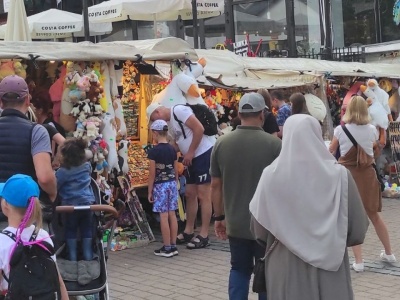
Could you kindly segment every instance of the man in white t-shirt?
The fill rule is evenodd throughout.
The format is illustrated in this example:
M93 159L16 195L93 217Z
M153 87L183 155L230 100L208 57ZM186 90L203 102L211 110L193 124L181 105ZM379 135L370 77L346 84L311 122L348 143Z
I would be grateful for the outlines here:
M192 109L184 105L177 105L170 108L161 105L157 103L151 103L147 109L147 117L149 121L154 121L160 119L169 122L172 136L183 156L183 164L187 166L186 183L186 198L187 204L186 208L187 220L185 230L177 236L177 244L188 243L187 248L194 249L203 248L209 245L208 233L212 210L210 191L210 186L211 178L209 173L210 165L210 158L213 144L208 137L204 135L204 128L200 122L193 113ZM194 237L194 225L198 208L198 200L200 201L201 207L202 225L198 236Z

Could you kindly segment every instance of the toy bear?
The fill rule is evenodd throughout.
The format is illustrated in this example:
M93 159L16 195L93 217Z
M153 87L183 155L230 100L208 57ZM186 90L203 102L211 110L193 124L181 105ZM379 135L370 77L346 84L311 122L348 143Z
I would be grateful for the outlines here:
M129 141L125 140L121 140L118 144L118 161L120 169L123 175L127 174L129 170L128 159L128 150L130 145Z
M117 135L115 121L113 117L108 113L106 113L103 117L103 123L104 129L103 127L102 134L104 139L108 146L108 155L107 159L108 165L108 173L109 173L114 169L116 169L118 173L120 170L118 163L118 156L116 146L116 137Z
M122 101L118 98L113 101L113 105L115 113L115 118L117 126L117 133L122 136L124 136L127 134L127 130L126 125L124 118L123 110L121 102Z
M15 74L25 79L26 79L27 74L26 71L26 66L22 65L22 63L18 61L15 61L13 65L14 70Z

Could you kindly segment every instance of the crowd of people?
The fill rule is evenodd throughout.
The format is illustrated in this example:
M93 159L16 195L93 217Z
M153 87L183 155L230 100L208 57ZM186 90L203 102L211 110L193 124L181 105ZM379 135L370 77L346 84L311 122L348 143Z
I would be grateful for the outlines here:
M179 253L175 245L186 243L188 248L193 249L206 247L209 243L208 234L212 206L215 233L218 238L229 240L231 259L231 269L229 277L229 300L247 300L255 261L264 257L267 293L259 293L259 299L328 299L353 299L349 259L346 247L352 247L355 259L350 268L357 272L365 271L361 251L370 219L384 248L380 254L381 260L390 263L397 262L391 248L388 231L380 214L382 207L381 186L374 162L377 154L377 128L371 125L366 100L357 96L353 97L343 118L344 125L336 128L329 149L323 139L321 122L310 114L303 94L294 92L286 102L279 91L260 90L256 93L247 93L240 99L237 112L230 121L234 131L219 137L211 144L203 133L203 127L189 107L184 106L167 108L153 102L147 109L147 116L154 135L158 138L162 132L163 139L149 157L153 174L150 179L149 197L156 207L162 206L165 217L162 226L164 248L155 251L156 256L162 251L169 258ZM172 193L165 182L178 180L174 168L178 160L171 147L166 147L168 130L172 137L171 144L182 153L189 187L186 192L188 204L187 211L188 221L183 232L177 233L176 219L167 217L176 209L176 184ZM202 224L199 235L194 235L194 220L199 202L202 208ZM172 117L175 112L184 123L187 138L183 138L182 129ZM161 174L172 175L162 181L155 178ZM269 110L273 107L278 111L276 117ZM290 188L281 188L290 182ZM163 124L159 128L152 124ZM170 171L164 170L168 164Z

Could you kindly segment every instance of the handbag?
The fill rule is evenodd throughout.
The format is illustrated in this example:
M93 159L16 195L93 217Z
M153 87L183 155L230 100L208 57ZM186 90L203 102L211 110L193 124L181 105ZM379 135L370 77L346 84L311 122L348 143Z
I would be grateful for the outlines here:
M372 166L375 171L378 181L380 185L381 191L382 193L385 189L385 185L381 176L380 176L375 163L373 163ZM343 130L347 136L353 144L356 149L358 147L358 143L357 142L351 134L346 127L346 126L343 125L341 126Z
M260 258L256 260L253 273L254 273L253 284L252 288L253 292L258 293L265 293L266 291L266 284L265 265L265 261L268 256L272 251L278 243L278 239L275 238L275 239L273 243L266 252L264 257Z

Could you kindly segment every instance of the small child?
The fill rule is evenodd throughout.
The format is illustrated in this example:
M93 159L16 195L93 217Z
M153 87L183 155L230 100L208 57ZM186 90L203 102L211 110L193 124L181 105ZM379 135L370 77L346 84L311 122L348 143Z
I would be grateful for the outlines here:
M60 150L61 154L60 168L56 172L58 195L60 197L62 205L81 206L90 205L94 203L94 195L91 186L91 177L92 169L90 163L87 162L85 149L87 144L83 139L70 139L65 141ZM76 211L70 214L66 214L65 227L65 235L66 243L69 255L69 260L73 261L77 261L77 232L79 228L81 238L83 258L85 260L93 260L92 237L92 212L88 210L81 211Z
M36 182L30 176L18 174L8 179L6 183L0 183L0 195L2 212L8 217L8 226L4 230L4 234L0 234L0 275L0 291L2 295L6 294L8 287L8 283L4 277L10 278L10 259L16 245L16 241L8 235L10 233L14 234L16 239L27 243L30 241L35 229L37 234L36 239L32 244L36 243L45 242L53 247L53 243L49 235L45 230L41 229L42 223L42 214L40 202L38 198L39 194L39 188ZM63 280L59 274L58 279L60 285L61 299L68 300L68 295ZM55 257L51 257L55 260Z
M148 150L148 157L150 161L148 192L148 199L150 203L154 203L152 211L160 213L160 223L163 240L163 247L154 251L155 256L171 257L178 254L176 243L178 225L175 211L178 209L178 193L177 182L178 178L177 159L177 154L173 146L169 144L167 140L168 130L168 124L163 120L156 120L150 127L157 144L154 148Z

